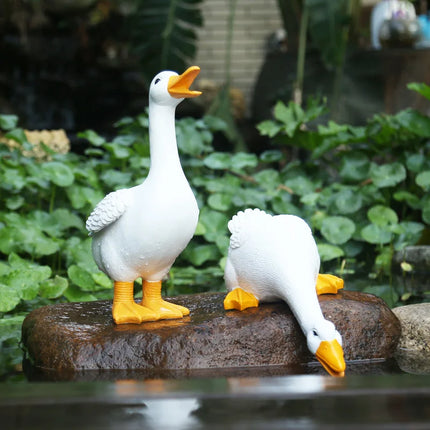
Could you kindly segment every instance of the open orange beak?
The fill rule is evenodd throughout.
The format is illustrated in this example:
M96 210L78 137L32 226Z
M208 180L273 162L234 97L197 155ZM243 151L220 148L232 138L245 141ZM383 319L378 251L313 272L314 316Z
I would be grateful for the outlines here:
M169 78L168 86L168 90L170 95L175 98L192 98L201 95L201 91L194 91L189 89L189 88L199 73L201 69L197 66L191 66L182 74L177 76L173 76Z
M323 366L326 371L332 376L343 377L345 372L346 364L345 365L343 350L341 346L338 341L334 339L335 340L329 341L322 341L316 352L316 356L319 361Z

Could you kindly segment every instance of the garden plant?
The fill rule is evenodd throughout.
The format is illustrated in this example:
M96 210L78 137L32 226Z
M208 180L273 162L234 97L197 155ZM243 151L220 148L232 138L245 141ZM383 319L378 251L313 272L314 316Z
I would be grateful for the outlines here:
M214 133L225 131L226 123L210 115L201 119L183 118L177 122L178 144L185 172L196 195L200 208L200 218L195 237L174 265L164 287L166 295L224 290L223 269L229 240L227 222L237 211L250 207L257 207L271 213L290 213L303 217L311 226L317 241L324 271L347 277L357 273L364 279L366 290L381 296L392 306L409 301L427 301L429 295L401 289L390 282L393 254L408 245L427 242L430 219L430 118L415 110L407 109L393 115L378 114L362 126L345 125L325 120L325 104L311 99L306 107L278 102L274 108L273 118L258 125L259 132L270 139L270 145L262 154L214 151L213 145ZM16 116L0 115L0 122L3 138L17 141L22 148L12 150L0 143L0 322L0 375L21 362L22 354L19 345L21 323L30 310L48 304L67 301L83 301L112 298L112 281L96 268L91 252L91 244L84 223L93 208L108 192L140 183L149 169L148 116L143 113L135 118L124 118L116 123L117 136L108 140L91 129L83 132L78 136L86 141L85 153L57 154L41 143L47 155L42 160L22 155L22 149L31 149ZM430 87L423 84L411 84L410 88L430 100Z

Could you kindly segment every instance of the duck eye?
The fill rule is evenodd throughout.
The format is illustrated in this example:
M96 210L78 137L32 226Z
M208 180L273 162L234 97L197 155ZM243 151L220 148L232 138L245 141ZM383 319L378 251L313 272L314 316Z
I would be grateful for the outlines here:
M316 330L313 330L313 334L314 336L318 336L318 334Z
M156 83L160 82L161 79L159 78L157 78L154 83L154 84L158 84Z

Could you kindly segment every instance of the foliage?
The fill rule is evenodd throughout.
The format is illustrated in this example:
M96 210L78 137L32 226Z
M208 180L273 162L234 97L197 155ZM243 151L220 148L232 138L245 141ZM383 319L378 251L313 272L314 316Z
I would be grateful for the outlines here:
M288 106L279 101L274 110L274 119L262 122L258 127L262 134L271 137L278 145L305 149L309 155L304 162L288 163L284 169L284 185L290 189L290 209L310 222L317 238L322 262L328 262L341 258L354 271L369 267L373 269L375 274L390 274L393 253L419 241L430 224L430 139L430 118L413 109L407 109L391 116L382 114L376 115L363 126L340 125L332 121L325 125L312 125L312 121L320 117L325 112L320 105L310 102L306 111L291 102ZM424 84L409 84L410 88L428 98L430 87ZM395 294L394 302L400 298Z
M275 145L259 155L243 152L217 152L212 148L213 132L225 130L226 125L222 120L209 116L198 120L187 118L177 121L177 135L182 164L199 203L200 216L195 237L173 265L164 293L168 295L225 289L222 276L229 239L227 223L233 214L248 207L257 207L272 213L288 213L303 216L312 227L317 240L324 270L347 273L373 270L374 274L389 272L393 253L407 245L416 243L430 223L430 118L410 109L392 115L375 115L365 126L355 127L333 123L314 125L326 112L325 106L313 101L304 109L293 103L276 105L273 120L263 122L258 127L261 133L270 137ZM27 312L46 303L112 298L112 282L97 269L91 254L91 243L83 223L94 207L108 192L141 183L149 171L148 115L144 113L134 118L125 118L117 123L118 135L110 141L91 130L79 134L88 144L85 154L56 154L48 150L49 160L44 162L24 156L19 150L11 151L0 143L0 340L3 351L12 350L0 362L0 374L5 366L18 363L19 357L12 347L19 340L19 326ZM29 145L14 116L0 115L0 125L7 138L14 139L25 149ZM394 304L402 293L381 285L376 292ZM411 88L427 97L429 86L413 84ZM300 158L291 158L291 147L300 148Z
M128 18L126 24L127 31L130 35L132 48L144 67L142 71L146 77L151 78L160 70L170 69L179 71L183 70L196 53L197 45L197 38L196 29L202 26L203 21L200 9L201 0L147 0L143 2L136 2L136 9Z

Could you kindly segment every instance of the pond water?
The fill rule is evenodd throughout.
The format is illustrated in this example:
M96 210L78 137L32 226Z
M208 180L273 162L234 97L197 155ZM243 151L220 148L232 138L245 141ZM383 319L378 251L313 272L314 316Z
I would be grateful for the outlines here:
M260 376L189 379L153 379L144 381L126 380L93 383L83 382L68 383L0 384L0 417L3 430L60 428L65 429L181 429L332 429L427 429L430 422L430 376L392 375L350 376L342 379L318 375L290 376L258 377Z

